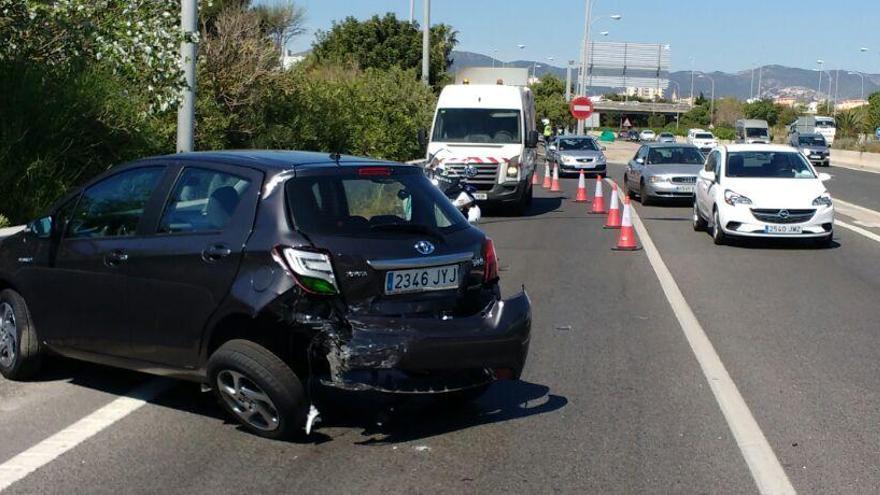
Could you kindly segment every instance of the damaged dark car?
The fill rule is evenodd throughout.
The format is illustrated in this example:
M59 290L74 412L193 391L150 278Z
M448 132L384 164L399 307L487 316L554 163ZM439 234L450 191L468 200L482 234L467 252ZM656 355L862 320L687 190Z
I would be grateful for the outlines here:
M497 255L492 240L471 225L417 167L353 157L302 152L244 151L189 153L145 159L114 168L63 198L43 217L0 242L0 372L9 379L26 379L38 372L42 354L47 353L200 382L214 391L223 407L249 431L270 438L290 437L310 426L315 413L313 391L316 387L395 394L431 394L457 400L477 398L494 381L520 378L527 356L531 324L530 302L524 291L506 300L500 296Z

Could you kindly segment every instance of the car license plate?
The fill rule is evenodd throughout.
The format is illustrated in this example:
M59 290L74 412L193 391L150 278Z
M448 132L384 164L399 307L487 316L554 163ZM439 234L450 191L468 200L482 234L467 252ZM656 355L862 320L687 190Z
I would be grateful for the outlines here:
M386 275L385 294L395 294L436 290L453 289L459 286L459 265L446 265L442 266L416 269L387 271Z
M680 186L676 186L675 190L678 192L684 192L693 193L694 191L694 186L692 185L682 185Z
M810 157L813 159L820 159L823 157L819 155L811 155Z
M488 197L487 193L474 193L473 195L476 200L486 200L489 198Z
M802 231L802 226L794 225L765 225L765 233L772 234L800 234Z

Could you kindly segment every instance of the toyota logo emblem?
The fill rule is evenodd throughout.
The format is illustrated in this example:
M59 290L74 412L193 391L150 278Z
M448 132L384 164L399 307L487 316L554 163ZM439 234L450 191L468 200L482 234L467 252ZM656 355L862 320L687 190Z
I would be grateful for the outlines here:
M781 209L778 215L779 215L779 217L784 219L789 217L790 214L788 210L783 209L782 211Z
M415 243L414 247L419 253L423 255L427 255L433 253L435 249L434 245L430 242L423 240L421 240Z

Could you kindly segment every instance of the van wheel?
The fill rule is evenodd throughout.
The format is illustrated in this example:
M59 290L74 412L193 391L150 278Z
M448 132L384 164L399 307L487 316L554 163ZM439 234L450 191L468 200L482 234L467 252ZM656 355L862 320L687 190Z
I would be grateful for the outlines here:
M214 352L208 362L207 369L210 383L225 410L241 424L245 430L262 437L276 439L290 438L303 431L307 412L308 404L301 381L287 364L269 350L255 343L244 340L230 340Z
M13 380L25 380L34 376L39 370L41 362L41 351L39 341L32 323L30 312L25 301L19 293L11 289L7 289L0 292L0 372L5 378Z

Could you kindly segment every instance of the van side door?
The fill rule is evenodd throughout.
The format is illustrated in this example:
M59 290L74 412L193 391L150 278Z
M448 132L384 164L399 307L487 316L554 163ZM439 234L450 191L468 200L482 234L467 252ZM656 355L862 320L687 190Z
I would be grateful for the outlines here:
M193 368L197 365L200 340L206 323L228 294L237 274L247 240L253 228L263 177L261 172L245 167L181 160L172 171L175 177L167 195L151 214L150 235L143 238L138 247L130 250L126 270L129 280L128 298L134 302L129 327L133 357L138 360L180 368Z

